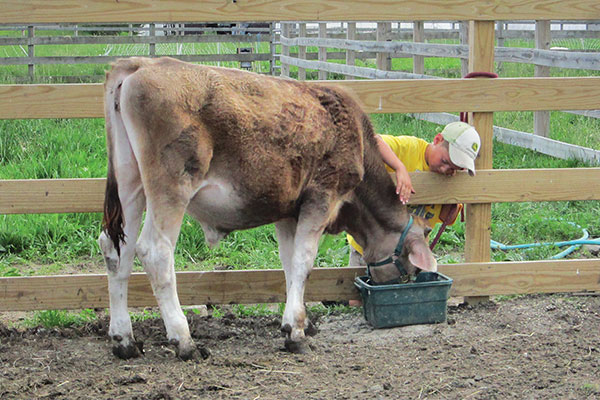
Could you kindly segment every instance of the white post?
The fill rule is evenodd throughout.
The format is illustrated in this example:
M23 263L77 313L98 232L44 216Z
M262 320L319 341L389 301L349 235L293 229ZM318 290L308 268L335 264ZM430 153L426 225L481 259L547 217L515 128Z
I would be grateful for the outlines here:
M319 47L318 52L318 60L323 62L327 62L327 47ZM327 23L319 23L319 27L318 36L320 38L327 38ZM328 76L327 71L319 70L318 73L318 80L327 80Z
M302 60L306 60L306 46L299 46L298 49L298 58ZM307 35L306 27L306 23L300 23L299 26L299 37L306 37ZM302 67L298 67L298 80L306 80L306 69Z
M391 58L390 53L386 52L380 52L376 54L377 69L387 71L391 71ZM379 22L377 24L376 41L388 41L391 29L391 23L383 23Z
M413 21L413 42L417 42L421 43L424 42L424 21ZM425 74L424 60L424 56L413 55L413 73L418 74Z
M289 23L281 23L281 37L290 38L290 31L291 31ZM290 65L285 63L281 60L281 76L288 77L290 76ZM290 54L289 46L281 44L281 55L285 56L289 56Z
M546 50L550 49L551 35L551 26L550 21L546 20L545 21L537 20L536 23L535 36L536 48ZM536 111L534 114L534 134L545 137L549 137L550 111ZM550 67L535 65L535 77L546 77L550 76Z
M346 35L348 40L356 40L356 22L348 22L347 25L347 35ZM353 66L355 65L355 57L356 53L352 50L346 50L346 64ZM345 75L345 79L353 81L354 77L350 75Z

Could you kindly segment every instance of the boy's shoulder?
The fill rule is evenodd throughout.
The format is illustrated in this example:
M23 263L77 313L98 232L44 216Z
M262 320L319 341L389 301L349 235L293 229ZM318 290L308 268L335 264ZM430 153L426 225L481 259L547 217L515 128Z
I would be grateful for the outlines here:
M389 145L393 147L394 146L409 147L423 147L429 143L423 139L414 136L402 135L400 136L388 135L380 135L383 140Z

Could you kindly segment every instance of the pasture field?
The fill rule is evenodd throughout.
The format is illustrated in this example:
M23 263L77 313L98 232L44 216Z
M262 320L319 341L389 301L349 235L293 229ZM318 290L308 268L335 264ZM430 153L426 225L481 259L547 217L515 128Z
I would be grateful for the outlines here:
M106 159L103 119L0 120L0 179L29 179L106 177ZM72 272L103 271L102 260L95 241L100 231L101 214L51 214L47 215L0 215L0 276L14 276ZM505 244L560 241L580 238L583 227L588 230L591 237L600 236L600 223L597 218L600 204L595 202L499 203L492 206L492 239ZM234 232L212 251L205 245L200 225L187 218L184 222L176 253L177 270L246 269L280 268L273 226L268 226L241 232ZM551 112L551 138L600 150L600 120L565 113ZM581 162L560 160L516 147L494 142L494 168L559 168L584 166ZM376 114L371 117L378 133L415 135L430 140L442 127L400 114ZM38 55L145 54L144 46L92 45L84 46L36 46ZM465 224L459 221L444 233L435 251L441 263L450 263L462 261ZM339 266L347 264L348 247L344 235L324 236L316 262L317 266ZM494 125L522 131L532 131L534 114L525 112L495 112ZM206 45L157 45L157 55L195 52L212 53L219 51L235 52L236 44L223 43ZM559 252L557 248L547 246L526 250L492 253L495 260L528 260L545 259ZM108 67L104 65L42 66L35 72L40 75L101 74ZM426 72L456 78L461 63L457 59L426 58ZM533 66L503 62L500 76L533 76ZM0 81L7 82L26 72L26 67L5 67L0 71ZM552 69L552 76L593 74L598 72ZM393 70L411 70L411 59L394 59ZM531 47L533 43L525 41L507 41L504 46ZM3 45L4 55L12 56L22 50ZM580 251L571 255L578 258L587 256ZM374 68L373 59L363 64ZM237 63L221 63L221 65L235 67ZM264 66L254 66L262 71L269 69Z

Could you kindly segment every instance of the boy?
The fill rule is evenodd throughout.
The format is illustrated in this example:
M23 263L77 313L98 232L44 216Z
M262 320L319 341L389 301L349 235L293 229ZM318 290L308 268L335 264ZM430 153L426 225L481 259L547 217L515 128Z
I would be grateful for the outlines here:
M377 135L378 147L384 161L389 172L395 173L397 183L396 191L402 204L406 204L414 190L408 173L415 171L429 171L449 176L455 175L456 171L466 169L471 176L475 176L475 168L474 161L477 157L480 145L480 139L476 130L469 124L457 121L446 125L441 133L437 134L431 144L422 139L411 136L401 136ZM432 229L438 222L450 225L454 223L462 205L419 205L409 207L409 211L426 219ZM351 236L347 235L350 245L350 255L349 266L366 265L362 259L362 249Z

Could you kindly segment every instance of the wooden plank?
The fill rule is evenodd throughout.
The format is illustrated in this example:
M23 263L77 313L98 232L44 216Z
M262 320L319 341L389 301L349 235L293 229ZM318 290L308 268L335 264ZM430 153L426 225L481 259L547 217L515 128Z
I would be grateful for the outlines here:
M307 50L306 46L299 46L298 49L298 58L301 59L306 59ZM298 80L302 81L306 80L306 69L302 67L298 68ZM299 36L306 36L306 23L299 23Z
M466 206L465 245L465 260L471 262L485 262L490 260L491 252L489 244L491 232L491 203L474 203ZM494 47L495 25L493 21L480 22L471 20L469 27L469 72L494 72ZM469 121L477 130L481 139L479 154L475 162L476 169L492 169L493 127L493 113L483 113L473 113L469 115Z
M600 260L580 260L474 263L439 265L439 271L454 280L451 291L451 296L470 296L585 291L600 291ZM71 309L108 307L108 288L106 275L97 274L91 275L73 275L0 278L0 311L23 311L49 309ZM285 302L285 278L282 270L244 270L238 271L177 272L178 295L182 305L213 304L241 304ZM305 294L305 301L341 300L358 299L360 295L353 285L354 277L364 275L364 267L345 267L341 268L315 268L309 278ZM133 273L129 285L129 307L157 306L149 282L144 273Z
M368 113L457 112L466 110L484 112L488 111L587 110L600 109L600 77L577 77L575 78L526 78L470 79L390 80L364 81L366 80L326 82L344 88L355 95ZM101 84L58 84L56 85L0 85L0 119L64 118L103 117L103 96Z
M29 64L42 65L67 64L107 64L121 58L127 58L123 56L55 56L39 57L8 57L0 58L0 65L25 65ZM252 53L230 54L220 54L189 54L169 55L165 54L161 55L152 54L152 58L166 56L176 58L183 61L192 62L215 62L219 61L226 62L257 61L268 61L271 56L269 53Z
M582 78L508 78L486 79L439 79L417 80L337 81L328 83L338 85L354 93L367 113L414 112L458 112L467 110L479 112L508 111L520 110L525 111L575 109L600 109L600 89L600 77L584 77ZM576 102L579 106L569 108L565 106ZM452 103L446 100L453 99Z
M60 85L0 85L0 119L57 118L71 118L104 117L103 106L103 84L64 84Z
M526 169L504 170L478 170L475 177L471 177L465 172L459 173L454 177L450 178L432 173L420 177L426 173L412 173L411 177L416 193L411 196L412 204L476 203L548 201L583 200L600 200L600 194L596 193L600 188L600 168L580 168L578 169Z
M0 45L57 44L110 44L147 43L153 39L146 36L106 36L40 36L30 39L26 37L0 37ZM268 31L249 28L250 33L246 35L203 35L191 34L167 36L156 36L156 43L166 43L233 42L243 42L268 41ZM578 30L563 31L555 30L551 32L555 39L598 39L598 30L593 30L584 31ZM445 39L459 39L459 31L448 29L424 29L424 40ZM513 30L502 30L503 38L508 39L534 40L534 31ZM393 30L390 36L391 40L402 40L409 41L413 39L413 29ZM79 31L88 31L95 30L111 32L132 31L128 28L116 27L110 29L93 26L89 27L79 27ZM366 32L358 31L354 38L366 41L376 39L376 32ZM348 39L345 31L334 31L328 34L330 38L343 39ZM201 30L198 28L179 28L177 29L186 32ZM53 30L69 31L67 26L55 26ZM133 32L137 34L148 29L134 29ZM217 30L204 29L204 31L211 33ZM316 35L316 33L309 31L307 36ZM43 25L38 28L41 31L47 26Z
M388 71L366 67L360 67L349 65L330 62L316 61L298 59L290 57L281 54L280 60L290 65L323 71L342 74L349 76L353 76L374 79L443 79L434 76L422 75L407 72L397 71Z
M586 259L584 260L554 260L511 262L471 263L443 265L439 267L440 271L454 279L451 295L456 296L481 296L515 294L554 293L578 291L580 286L584 291L600 291L600 259Z
M327 47L323 46L318 48L318 61L321 63L325 63L327 60ZM327 23L319 23L319 28L318 32L319 40L326 40L327 34ZM318 69L318 80L327 80L328 76L328 72L322 69Z
M413 42L424 42L424 21L415 21L413 24ZM414 55L413 58L413 73L418 74L425 74L425 69L424 56Z
M268 42L269 38L267 32L264 34L233 35L192 35L190 34L182 36L178 35L148 37L145 36L48 36L28 38L6 37L0 37L0 46L15 45L68 45L81 44L85 45L94 44L138 44L159 43L217 43L224 42L228 43L245 42Z
M286 63L284 57L289 56L290 50L290 46L289 46L282 42L281 49L281 53L282 57L280 59L281 64L280 75L284 77L290 77L290 65ZM290 36L291 27L289 23L281 23L281 33L280 38L286 38Z
M347 25L346 40L356 40L356 22L348 22ZM351 50L346 50L346 66L353 67L355 66L356 52ZM345 78L347 80L353 80L355 76L346 73Z
M385 43L389 40L389 36L391 32L391 23L387 22L377 22L376 41L381 43ZM378 52L376 56L376 63L377 69L385 71L391 70L391 58L389 52Z
M482 203L583 200L600 200L600 168L567 168L559 169L479 170L474 178L462 172L451 178L432 173L416 172L410 174L416 192L411 198L410 204ZM0 180L0 214L56 213L79 212L102 212L106 179L94 178L90 179L9 180Z
M0 180L0 214L45 213L86 212L99 212L103 210L105 179L46 179L42 180Z
M551 42L551 21L547 21L538 20L536 23L535 35L536 49L548 50ZM550 136L550 111L536 111L534 114L534 133L545 138ZM546 77L550 76L550 67L538 65L534 65L534 75L537 77Z
M109 0L0 0L0 24L71 22L75 23L130 22L230 21L234 22L255 21L366 21L407 20L512 20L535 19L569 19L578 20L600 19L600 6L596 0L538 0L534 2L523 0L468 0L454 3L440 0L406 0L399 2L394 0L342 1L317 2L310 0L282 0L277 2L258 0L252 0L224 2L220 0L205 0L201 3L191 0L172 0L168 1L142 0L119 1Z
M464 252L466 262L488 262L491 257L491 250L489 245L491 236L491 203L478 203L466 205L465 243ZM469 54L468 65L469 73L475 72L494 72L494 59L495 25L494 21L469 21ZM476 169L492 169L493 123L493 112L474 112L469 114L468 122L472 124L477 130L481 139L481 144L475 164ZM474 304L489 300L481 296L464 297L467 304Z

